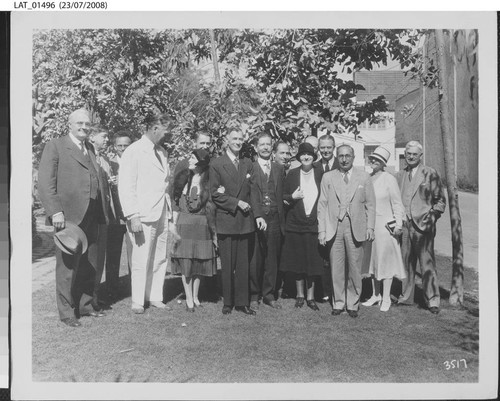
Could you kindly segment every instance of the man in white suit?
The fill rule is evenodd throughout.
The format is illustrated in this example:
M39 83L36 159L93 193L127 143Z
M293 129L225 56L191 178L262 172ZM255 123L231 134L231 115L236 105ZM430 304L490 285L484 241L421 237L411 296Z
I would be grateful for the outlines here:
M324 174L321 183L321 191L318 203L318 237L320 245L325 245L331 240L330 257L330 263L332 271L333 295L333 308L332 315L340 315L345 307L352 318L358 317L359 301L362 286L361 271L361 265L363 258L363 250L362 246L364 241L373 241L374 237L375 213L375 197L373 185L369 174L363 171L353 170L354 150L350 145L342 145L337 148L337 156L339 163L339 169Z
M167 188L169 179L169 170L166 152L160 145L169 129L171 120L167 115L156 114L147 123L147 129L142 138L128 147L123 154L120 163L120 170L118 188L123 214L127 220L127 231L132 243L131 266L132 307L134 313L144 313L145 302L149 302L150 306L169 309L163 302L163 288L166 271L167 253L167 234L171 217L171 206Z

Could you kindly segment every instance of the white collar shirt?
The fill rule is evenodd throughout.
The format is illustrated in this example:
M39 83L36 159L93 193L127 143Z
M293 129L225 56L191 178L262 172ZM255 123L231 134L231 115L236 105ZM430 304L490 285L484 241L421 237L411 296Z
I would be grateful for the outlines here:
M76 138L73 134L69 133L69 136L70 138L81 151L83 146L83 151L84 155L86 155L88 154L87 149L85 143L85 141L81 141Z

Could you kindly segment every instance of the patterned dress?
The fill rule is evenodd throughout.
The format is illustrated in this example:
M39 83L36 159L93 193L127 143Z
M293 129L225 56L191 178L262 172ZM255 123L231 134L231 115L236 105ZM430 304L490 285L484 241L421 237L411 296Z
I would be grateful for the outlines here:
M200 189L199 184L193 183L189 190L189 195L187 194L188 188L187 184L179 200L178 210L179 214L177 221L177 230L181 240L174 249L171 255L172 261L172 274L181 274L187 277L191 277L196 275L203 276L211 276L215 275L217 271L216 256L211 234L208 223L206 212L206 205L200 205Z

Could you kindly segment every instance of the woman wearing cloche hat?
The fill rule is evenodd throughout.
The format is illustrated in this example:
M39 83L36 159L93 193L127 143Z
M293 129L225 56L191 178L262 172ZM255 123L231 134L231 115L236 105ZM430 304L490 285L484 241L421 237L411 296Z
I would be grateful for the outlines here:
M323 270L323 261L319 252L317 210L322 171L314 167L313 163L317 157L313 146L308 143L301 143L295 158L301 163L300 167L291 169L285 179L283 189L283 198L288 206L285 225L285 237L281 255L280 271L291 274L295 277L297 293L295 307L300 308L304 305L305 295L308 307L315 311L319 310L314 299L314 285L321 275Z
M372 169L372 178L376 199L375 239L371 244L371 254L368 273L373 279L373 296L362 305L371 306L377 304L381 304L380 310L384 312L388 311L391 305L390 294L392 282L394 277L401 279L406 278L400 247L398 240L402 233L402 221L404 214L404 210L398 185L394 176L384 170L389 159L391 153L383 147L379 146L368 158ZM380 293L381 282L383 282L383 298Z

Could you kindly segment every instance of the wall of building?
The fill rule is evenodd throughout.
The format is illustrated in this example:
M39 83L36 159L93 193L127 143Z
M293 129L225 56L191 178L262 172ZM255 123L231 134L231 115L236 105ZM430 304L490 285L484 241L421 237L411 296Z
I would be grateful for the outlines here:
M478 189L478 152L479 138L478 133L477 64L474 60L471 50L467 50L467 43L474 40L469 34L457 37L458 47L450 44L448 35L444 35L447 40L446 49L453 51L457 59L455 71L452 52L447 52L448 78L450 109L450 113L452 120L452 134L455 135L455 119L456 121L457 153L456 158L458 183L460 188L473 189ZM424 158L426 164L435 168L444 179L444 165L443 146L439 109L438 88L422 87L401 97L396 102L396 148L402 148L410 140L419 140L424 146ZM430 36L426 42L426 55L435 58L436 49L434 37Z

